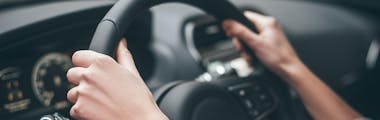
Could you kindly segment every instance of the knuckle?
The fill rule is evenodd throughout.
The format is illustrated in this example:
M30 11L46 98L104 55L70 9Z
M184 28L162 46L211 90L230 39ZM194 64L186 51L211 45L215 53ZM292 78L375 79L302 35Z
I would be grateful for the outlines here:
M228 29L228 32L234 35L235 34L239 32L240 31L240 27L236 25L233 25L230 29L229 31Z
M113 59L110 57L105 55L101 55L97 57L96 60L96 64L101 65L110 65L108 64L113 63Z
M78 119L84 119L87 113L85 110L84 106L81 104L76 104L71 108L70 113L70 114L73 118Z
M79 96L83 96L87 94L88 93L86 89L83 87L82 86L78 87L78 89L76 90L76 94Z
M70 113L70 115L76 118L79 118L80 115L83 114L83 111L81 107L80 108L80 104L76 104L71 108Z
M241 34L245 36L248 36L253 33L248 29L245 29L244 31L243 29ZM249 37L249 39L254 39L250 37Z
M85 79L91 79L93 75L93 73L89 70L85 70L87 71L83 71L81 74L81 76Z
M88 81L92 81L94 76L93 72L89 70L85 70L87 71L83 71L81 75L82 75L83 79L84 80Z
M271 27L278 27L279 25L277 21L274 17L268 17L268 25Z
M249 41L251 46L251 47L256 48L262 46L263 46L264 42L263 44L263 40L259 39L255 40L251 40Z
M245 33L244 29L243 29L239 28L241 29L236 29L236 33L235 33L237 36L241 36L245 34Z
M67 80L72 83L75 84L79 84L80 81L84 79L84 75L88 70L85 68L75 67L70 69L69 69L66 75L67 76Z

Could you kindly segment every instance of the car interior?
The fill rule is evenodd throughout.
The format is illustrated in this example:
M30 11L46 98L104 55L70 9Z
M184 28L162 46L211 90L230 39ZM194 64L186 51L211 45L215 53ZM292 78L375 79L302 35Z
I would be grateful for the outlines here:
M242 15L241 11L251 11L266 15L275 17L285 32L291 43L304 63L350 105L366 117L373 119L380 119L380 93L380 66L379 62L380 42L380 3L376 0L222 0L122 0L59 0L6 0L0 2L0 119L11 120L39 119L44 115L58 113L70 119L69 111L72 105L66 98L67 91L74 86L67 81L66 71L72 67L71 56L77 50L92 50L112 56L117 42L121 37L125 37L138 69L145 82L153 93L157 103L162 110L170 119L179 120L305 120L312 119L296 92L277 76L257 62L251 68L235 48L230 37L226 36L221 26L221 22L228 18L235 18L246 26L250 25ZM142 6L144 2L151 3L147 6ZM254 26L250 29L255 31Z

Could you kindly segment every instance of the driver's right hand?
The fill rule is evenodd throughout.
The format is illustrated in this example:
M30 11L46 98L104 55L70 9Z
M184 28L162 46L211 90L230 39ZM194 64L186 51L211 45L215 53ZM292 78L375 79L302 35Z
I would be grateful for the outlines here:
M284 78L287 78L287 72L291 72L298 69L297 68L304 65L299 58L295 51L289 42L281 27L277 22L275 18L258 14L253 12L248 12L248 11L244 13L247 18L255 25L259 33L255 33L240 23L232 20L227 20L223 22L223 27L227 35L234 38L233 41L238 51L242 52L242 56L250 62L253 62L248 54L242 47L241 43L236 39L241 39L251 47L256 54L260 61L271 70Z
M246 51L244 51L241 44L237 39L243 40L248 46L252 48L262 63L289 83L300 97L311 115L314 119L323 120L329 119L338 120L349 120L366 119L358 112L350 106L341 98L309 69L300 59L286 37L280 26L273 17L264 16L253 12L245 12L245 16L248 17L257 28L259 33L254 33L246 27L239 23L234 21L228 20L223 23L227 35L235 38L234 43L237 49L242 52L243 56L251 62L256 62L251 60Z

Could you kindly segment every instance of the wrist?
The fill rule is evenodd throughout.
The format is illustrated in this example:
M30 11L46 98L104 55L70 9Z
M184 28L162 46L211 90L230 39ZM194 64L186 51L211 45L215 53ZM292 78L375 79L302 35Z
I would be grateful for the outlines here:
M167 116L161 111L157 105L153 105L153 106L150 105L146 106L142 105L132 111L128 112L130 114L126 114L125 112L118 113L120 114L119 118L122 118L126 120L169 120ZM129 110L125 110L123 111L127 111ZM145 107L142 107L143 106Z
M169 119L164 113L159 110L160 111L158 111L156 116L157 120L169 120ZM152 120L154 119L149 119Z
M276 72L276 73L290 85L294 87L298 86L298 84L308 78L308 77L305 76L310 76L310 72L312 74L309 68L303 63L299 60L295 61L297 62L281 65Z
M149 112L145 113L148 115L145 115L145 120L169 120L169 119L158 107L152 112Z

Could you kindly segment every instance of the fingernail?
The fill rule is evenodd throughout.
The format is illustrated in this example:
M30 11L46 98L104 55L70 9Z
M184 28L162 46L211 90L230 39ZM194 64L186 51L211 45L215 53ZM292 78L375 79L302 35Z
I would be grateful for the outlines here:
M231 24L231 20L226 20L223 22L223 26L225 30L226 29L230 28Z
M250 11L244 11L244 13L242 14L246 15L250 13Z
M124 37L121 41L121 45L122 44L124 48L127 48L127 42L125 38Z

